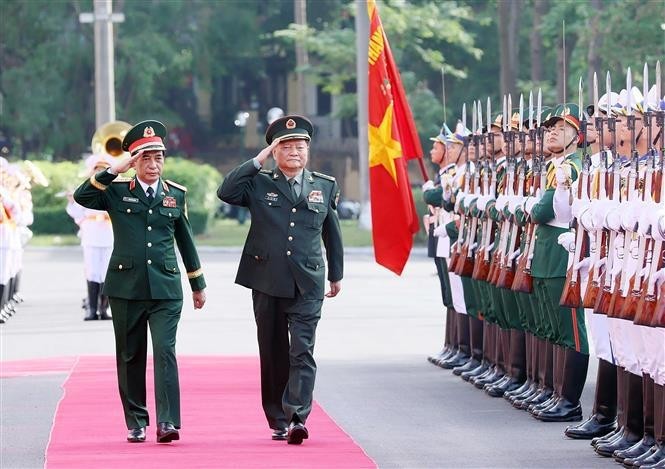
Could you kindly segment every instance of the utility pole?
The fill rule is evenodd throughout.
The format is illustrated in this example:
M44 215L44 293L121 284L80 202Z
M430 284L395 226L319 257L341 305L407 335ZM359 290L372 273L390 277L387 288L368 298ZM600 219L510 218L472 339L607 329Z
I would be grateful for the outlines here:
M369 34L369 21L366 0L356 0L356 12L355 21L356 33L357 83L356 87L358 104L358 117L357 121L358 135L359 176L361 211L359 223L362 228L369 229L371 225L371 219L369 203L368 129L368 56Z
M112 13L112 0L94 0L94 13L81 13L78 20L82 23L94 23L95 76L95 99L96 129L104 124L115 120L114 64L113 23L119 23L124 21L124 13Z
M295 46L296 58L296 83L298 96L297 103L297 113L303 115L307 113L307 91L304 72L303 74L302 69L308 62L308 56L306 48L304 44L297 42ZM306 0L294 0L294 15L295 23L300 26L307 27Z

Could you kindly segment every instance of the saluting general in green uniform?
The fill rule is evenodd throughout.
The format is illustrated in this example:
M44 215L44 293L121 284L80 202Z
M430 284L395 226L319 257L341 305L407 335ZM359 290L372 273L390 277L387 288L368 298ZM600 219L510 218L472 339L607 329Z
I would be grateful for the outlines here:
M304 117L292 115L278 119L269 126L266 132L267 146L256 157L231 170L218 190L218 197L227 203L248 207L251 214L251 225L244 247L235 283L252 289L253 304L260 352L262 404L269 425L273 430L272 439L286 440L291 444L300 444L309 436L305 423L311 409L316 367L313 355L316 327L319 320L324 296L326 269L321 247L322 241L326 249L330 290L325 296L334 297L339 293L343 274L343 247L338 217L336 212L339 190L334 178L305 169L308 160L309 144L313 130L311 122ZM278 167L273 170L261 169L272 153Z
M176 332L183 302L181 277L173 242L177 243L189 279L195 309L202 308L205 302L205 283L187 215L186 188L161 178L164 160L166 129L159 121L145 121L128 130L121 147L132 155L117 162L110 168L93 175L74 192L74 200L88 208L107 211L111 218L114 234L114 245L106 277L103 293L109 297L115 334L117 369L120 395L129 432L126 440L132 442L145 441L145 427L150 424L146 404L146 377L147 331L149 325L153 346L158 443L178 440L181 423L178 372L175 351ZM137 175L132 179L116 177L132 167Z

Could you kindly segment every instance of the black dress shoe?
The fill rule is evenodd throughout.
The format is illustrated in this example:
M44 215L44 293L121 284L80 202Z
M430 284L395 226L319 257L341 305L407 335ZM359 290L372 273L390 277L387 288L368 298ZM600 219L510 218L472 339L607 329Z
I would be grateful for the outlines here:
M288 429L287 442L288 444L299 445L303 442L303 440L308 438L308 432L304 424L301 423L291 422Z
M512 391L518 388L522 385L522 382L515 378L509 377L510 378L496 385L487 387L485 389L488 395L492 397L501 397L508 391Z
M512 390L508 391L504 393L503 397L511 402L514 397L523 393L529 390L533 384L531 380L527 379L518 387Z
M144 442L146 438L146 431L145 427L139 427L141 428L129 429L127 436L127 441L133 443Z
M272 436L272 440L286 440L288 436L288 430L286 429L277 429L273 431Z
M645 459L649 458L653 454L658 450L658 446L654 444L654 446L641 455L637 457L633 458L628 458L624 459L623 464L624 467L640 467Z
M611 457L615 451L621 451L629 448L641 440L641 437L629 431L625 431L620 438L612 440L612 441L606 444L598 444L595 448L596 453L605 457Z
M512 394L507 398L510 403L515 407L519 409L521 406L522 402L539 392L538 383L533 382L525 391L519 394ZM503 397L506 397L505 393Z
M625 459L629 459L636 458L651 450L650 449L656 444L655 438L651 435L645 434L642 439L632 446L624 450L620 450L614 451L613 455L612 455L617 462L622 464Z
M539 403L531 404L527 409L528 412L534 415L538 413L546 410L554 406L560 398L559 394L552 393L548 399L543 401Z
M473 370L477 368L480 364L480 363L481 362L474 358L470 358L466 363L461 366L457 367L453 369L453 374L459 376L464 372Z
M593 438L590 443L591 446L595 448L599 444L603 444L608 443L615 439L619 438L625 430L625 427L621 426L623 427L618 427L613 431L604 436L600 437Z
M575 404L562 397L557 402L554 406L540 412L533 414L536 419L545 422L563 422L578 421L582 419L582 408L580 403Z
M470 356L460 351L449 359L444 361L438 362L439 366L445 369L452 369L456 367L464 365Z
M567 427L563 434L572 439L593 439L593 438L606 435L613 431L616 427L616 419L608 422L602 420L602 417L597 414L593 414L587 419L579 424Z
M157 443L167 443L175 440L179 440L179 433L177 429L170 423L166 422L162 422L158 424L157 433Z
M470 381L472 377L477 377L481 375L486 372L489 368L489 363L485 361L481 361L481 363L474 369L466 372L461 373L461 378L466 381Z
M660 468L665 467L665 444L656 444L652 450L649 456L639 461L639 465L635 464L633 465L641 468L639 469L645 469Z
M471 375L468 380L470 383L475 385L475 382L479 380L484 379L490 375L491 374L495 372L495 366L488 363L488 365L485 369L485 370L480 373ZM464 374L462 376L464 379Z

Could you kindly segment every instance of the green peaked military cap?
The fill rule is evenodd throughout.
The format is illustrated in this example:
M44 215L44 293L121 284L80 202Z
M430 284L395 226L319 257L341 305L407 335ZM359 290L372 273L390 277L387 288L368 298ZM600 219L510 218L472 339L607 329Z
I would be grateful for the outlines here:
M579 105L572 103L565 103L557 106L553 109L549 118L543 121L544 124L549 126L554 124L558 120L563 120L573 126L576 130L580 131L580 114Z
M311 140L313 132L313 126L310 120L300 115L287 115L276 120L270 124L266 131L265 138L267 143L271 144L275 138L283 139L300 139Z
M138 151L155 150L160 150L165 151L166 149L164 142L167 134L166 128L163 123L155 120L146 120L134 125L126 134L122 142L122 150L128 152L133 155Z

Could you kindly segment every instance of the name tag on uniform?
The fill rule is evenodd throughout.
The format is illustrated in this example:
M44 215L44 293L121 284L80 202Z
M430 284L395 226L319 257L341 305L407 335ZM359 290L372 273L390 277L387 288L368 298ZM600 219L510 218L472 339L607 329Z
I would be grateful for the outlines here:
M309 193L308 198L308 202L313 203L324 203L322 192L318 190L314 190Z
M165 197L164 197L162 205L165 207L174 208L177 206L175 197L167 196Z
M123 196L123 202L139 203L139 199L137 198L130 197L126 196Z
M278 195L279 194L270 192L271 193L266 193L265 198L266 200L271 201L277 201L278 199Z

